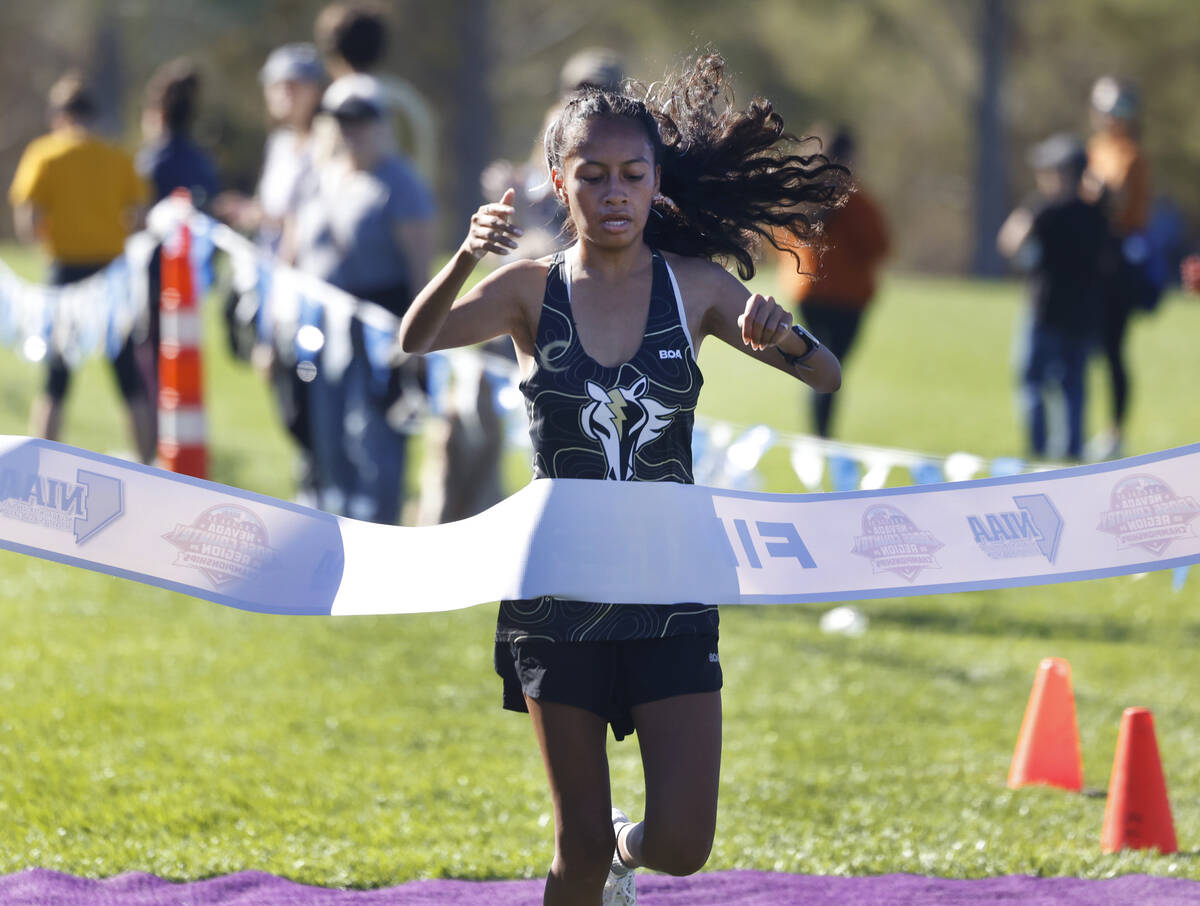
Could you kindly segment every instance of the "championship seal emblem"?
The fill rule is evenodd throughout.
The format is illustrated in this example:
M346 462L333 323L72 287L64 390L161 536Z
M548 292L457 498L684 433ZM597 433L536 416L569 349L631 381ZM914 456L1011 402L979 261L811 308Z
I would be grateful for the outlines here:
M1189 524L1200 512L1200 506L1194 498L1177 496L1165 482L1155 476L1141 474L1124 478L1113 489L1110 500L1110 509L1102 514L1098 530L1114 535L1122 548L1140 547L1160 556L1172 541L1195 535Z
M199 569L217 588L236 579L246 579L273 565L277 553L269 546L266 528L260 519L246 508L233 504L220 504L201 513L191 525L177 524L174 529L162 537L181 551L174 564Z
M875 573L894 572L911 583L924 568L941 568L933 555L943 544L930 533L919 529L906 514L892 506L880 504L869 507L862 516L862 535L856 537L852 553L871 559Z

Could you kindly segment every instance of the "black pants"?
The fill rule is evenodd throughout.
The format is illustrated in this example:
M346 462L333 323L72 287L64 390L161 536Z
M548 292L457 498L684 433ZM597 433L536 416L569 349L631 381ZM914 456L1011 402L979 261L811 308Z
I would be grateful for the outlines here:
M145 396L147 392L144 382L136 364L133 341L131 337L126 340L112 364L120 392L127 401ZM47 377L45 387L46 395L57 404L66 398L72 373L67 364L57 352L50 352L47 356ZM108 263L74 265L55 262L50 265L48 280L51 286L63 286L81 281L103 270Z
M1137 283L1138 276L1131 265L1121 259L1114 278L1109 281L1104 292L1102 314L1101 347L1109 375L1111 390L1111 407L1113 426L1118 432L1122 429L1128 408L1130 389L1130 383L1124 355L1124 344L1138 288Z
M800 305L801 317L811 333L843 363L847 356L859 331L863 314L863 309L852 309L826 302L820 299L805 299ZM821 437L830 437L834 403L834 393L814 393L812 403L814 430Z

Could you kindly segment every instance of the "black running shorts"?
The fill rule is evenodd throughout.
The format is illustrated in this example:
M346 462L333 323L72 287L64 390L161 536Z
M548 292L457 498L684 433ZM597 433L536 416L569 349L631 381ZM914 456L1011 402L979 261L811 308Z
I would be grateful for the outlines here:
M503 681L503 708L526 713L525 695L537 701L579 706L602 717L611 724L617 741L635 731L632 710L635 706L679 695L717 691L723 686L716 635L688 635L663 638L609 641L555 642L540 640L495 643L494 668Z

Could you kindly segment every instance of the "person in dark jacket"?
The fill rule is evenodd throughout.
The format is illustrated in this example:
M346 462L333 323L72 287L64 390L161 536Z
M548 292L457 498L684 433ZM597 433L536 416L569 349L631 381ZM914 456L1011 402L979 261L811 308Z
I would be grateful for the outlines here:
M1018 369L1021 402L1027 426L1029 455L1042 458L1049 452L1046 396L1053 390L1062 395L1064 416L1065 455L1072 460L1082 459L1087 356L1098 335L1103 316L1102 277L1109 232L1102 210L1080 197L1080 183L1088 160L1083 144L1066 134L1053 136L1034 148L1029 158L1037 179L1037 196L1011 213L997 237L1001 252L1029 274L1029 302Z

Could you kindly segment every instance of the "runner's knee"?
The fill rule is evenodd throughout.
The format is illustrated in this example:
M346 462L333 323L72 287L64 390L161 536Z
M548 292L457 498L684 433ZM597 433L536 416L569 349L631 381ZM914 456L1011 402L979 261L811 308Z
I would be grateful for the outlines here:
M596 874L605 875L610 867L615 845L615 839L611 820L583 820L569 823L556 834L556 863L560 874L574 876Z
M648 866L654 870L677 876L691 875L703 868L711 852L714 833L710 828L680 825L668 829L647 827L643 839L643 855Z

